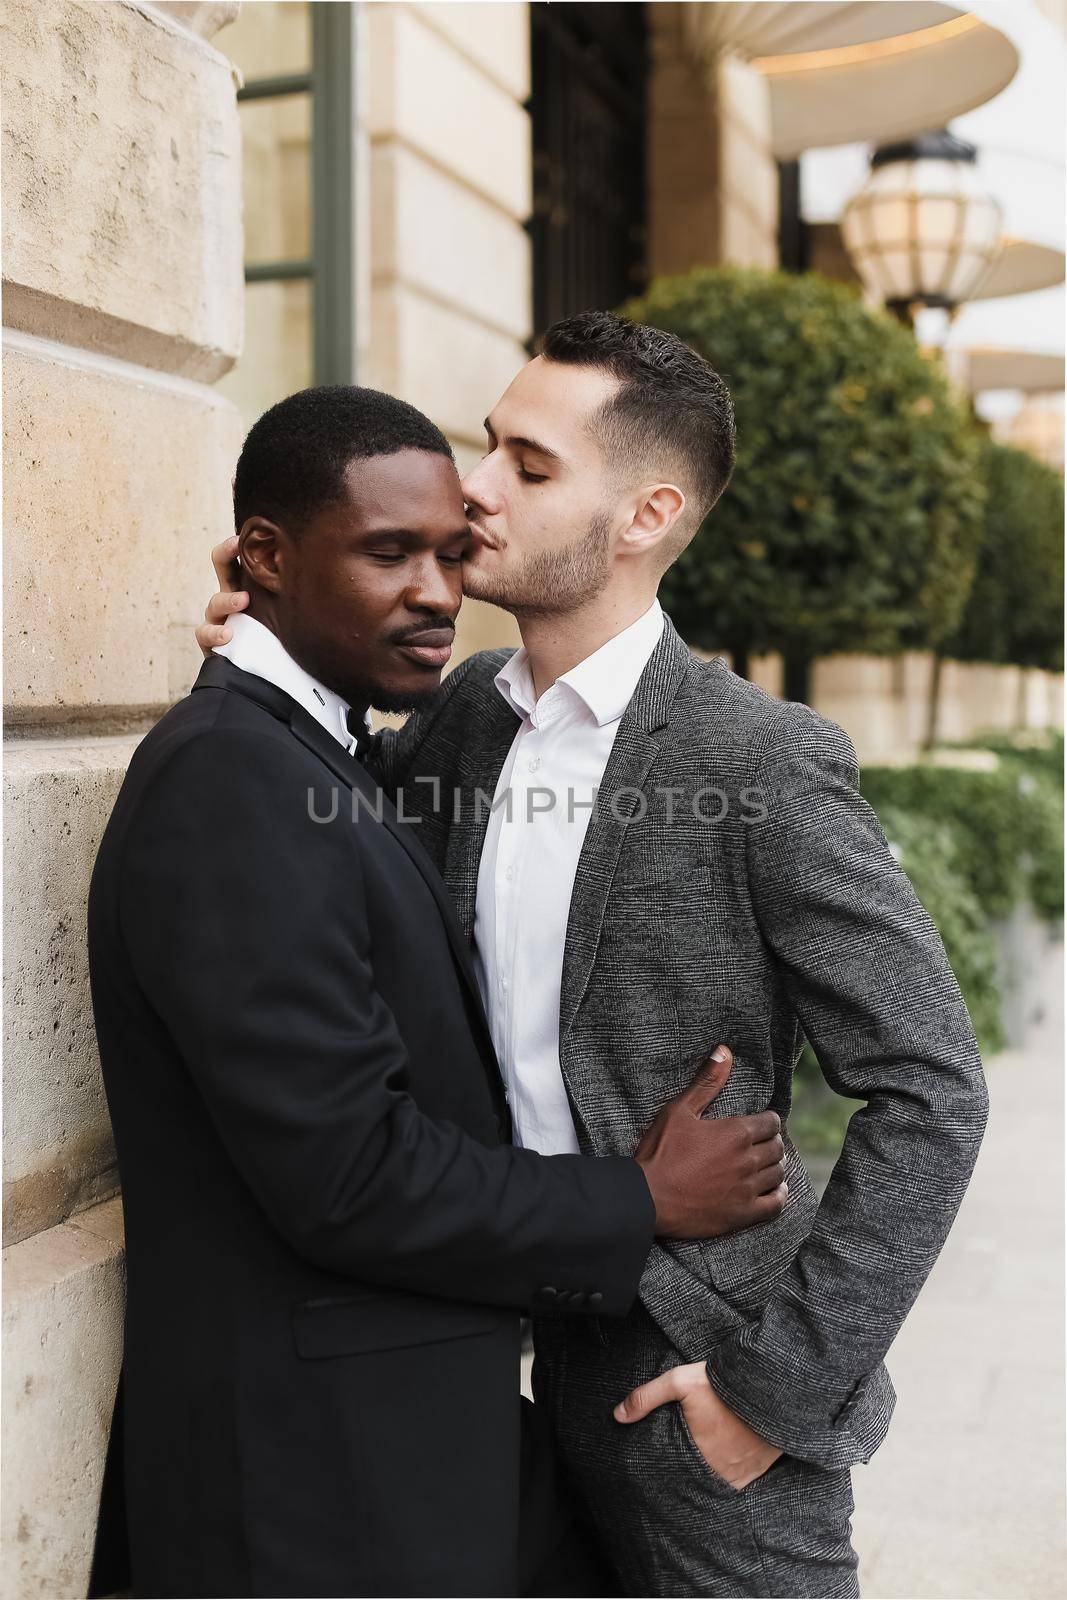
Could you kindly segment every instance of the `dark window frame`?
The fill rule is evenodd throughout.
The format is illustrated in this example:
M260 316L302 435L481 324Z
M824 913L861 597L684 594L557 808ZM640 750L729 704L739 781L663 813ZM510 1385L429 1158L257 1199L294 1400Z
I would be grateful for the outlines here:
M326 5L311 4L312 60L311 71L251 78L237 93L239 104L308 93L311 100L311 252L308 258L259 262L245 266L245 283L311 280L313 301L313 371L315 384L352 384L357 381L358 365L356 299L357 275L357 92L358 14L349 0Z

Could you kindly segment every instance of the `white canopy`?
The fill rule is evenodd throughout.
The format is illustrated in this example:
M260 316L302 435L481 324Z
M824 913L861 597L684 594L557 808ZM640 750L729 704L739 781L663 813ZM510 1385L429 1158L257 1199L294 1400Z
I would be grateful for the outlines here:
M998 29L957 7L920 0L871 0L867 3L837 3L833 0L738 3L732 0L705 0L684 8L692 44L709 60L725 49L741 54L765 76L770 87L773 152L781 159L794 158L806 149L861 140L877 144L945 126L950 119L984 103L1008 85L1018 68L1018 54L1012 42Z

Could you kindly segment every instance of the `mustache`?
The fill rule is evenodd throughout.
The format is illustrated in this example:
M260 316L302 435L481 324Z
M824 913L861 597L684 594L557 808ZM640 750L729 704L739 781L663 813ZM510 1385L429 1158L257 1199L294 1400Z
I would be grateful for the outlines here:
M386 642L392 644L404 644L416 639L429 632L446 632L455 637L455 621L447 616L428 613L424 619L404 629L395 631L387 636Z

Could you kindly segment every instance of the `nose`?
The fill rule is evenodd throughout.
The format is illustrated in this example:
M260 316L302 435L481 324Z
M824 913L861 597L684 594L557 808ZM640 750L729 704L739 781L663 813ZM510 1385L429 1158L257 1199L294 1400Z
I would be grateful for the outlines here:
M435 614L454 618L459 611L462 600L462 566L458 563L445 567L433 555L418 563L405 595L405 602L408 609L414 612Z
M492 452L475 465L461 481L461 491L467 504L489 515L495 514L499 509L498 496L494 487L495 471L493 463L496 452Z

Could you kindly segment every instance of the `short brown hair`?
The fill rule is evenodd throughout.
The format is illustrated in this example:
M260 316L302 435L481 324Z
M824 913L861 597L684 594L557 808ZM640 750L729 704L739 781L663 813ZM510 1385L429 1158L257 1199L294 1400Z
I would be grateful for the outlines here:
M625 458L669 461L684 470L695 504L685 521L690 538L727 487L736 460L736 431L732 399L725 381L703 357L672 333L628 320L610 312L585 312L555 323L544 335L541 352L546 361L601 369L618 379L621 386L596 416L595 425L611 451Z

